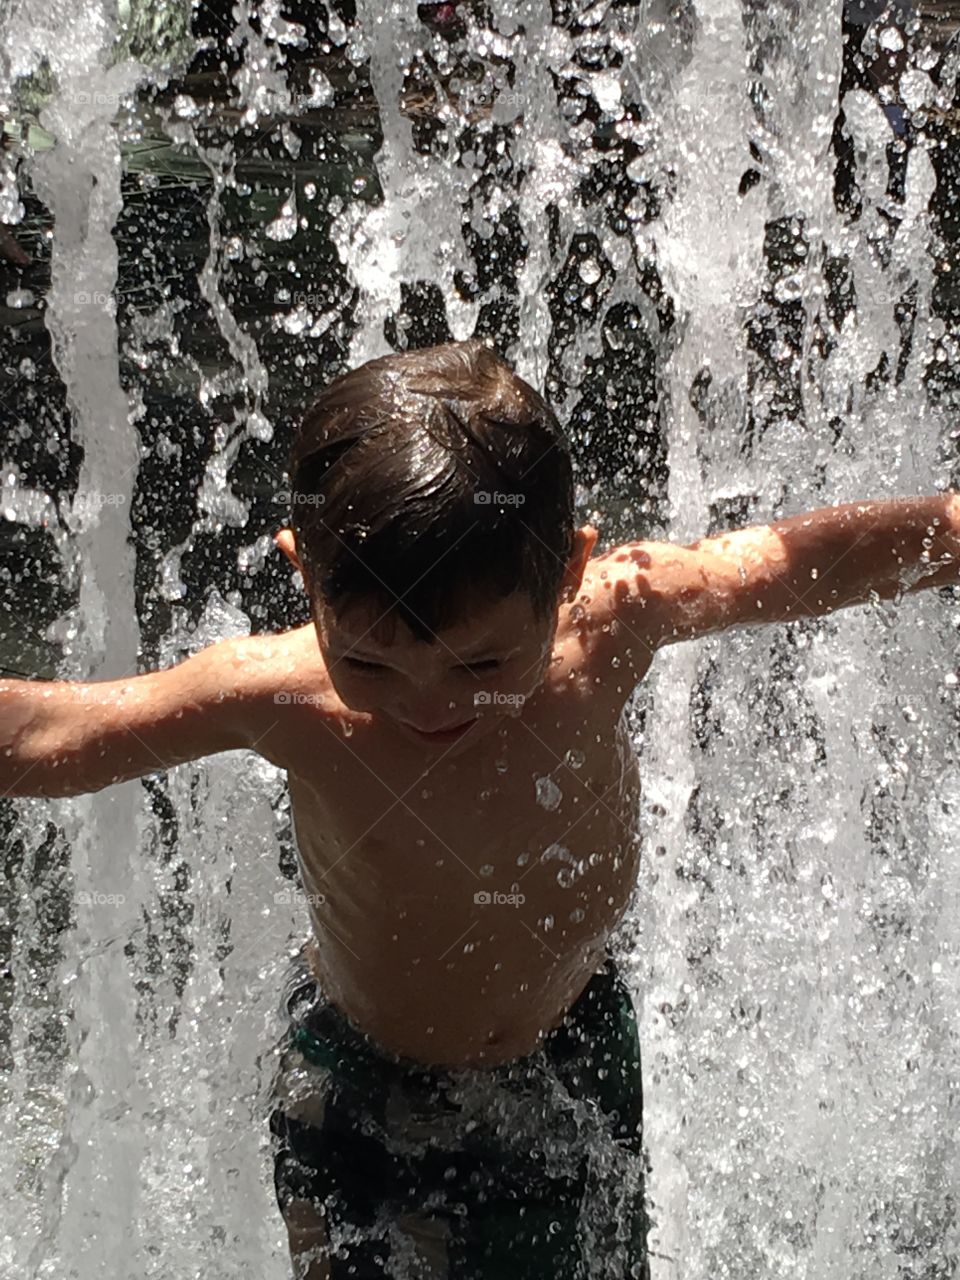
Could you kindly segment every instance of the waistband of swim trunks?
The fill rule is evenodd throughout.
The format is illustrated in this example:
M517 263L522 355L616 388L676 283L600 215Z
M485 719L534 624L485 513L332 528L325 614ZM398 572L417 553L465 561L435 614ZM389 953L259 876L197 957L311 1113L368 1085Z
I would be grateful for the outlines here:
M307 941L292 960L284 986L283 1005L287 1015L296 1023L291 1032L294 1042L308 1060L346 1078L363 1079L365 1071L371 1068L410 1078L419 1078L429 1084L449 1077L456 1069L428 1065L394 1053L374 1040L351 1021L344 1011L323 993L306 957ZM543 1039L542 1050L548 1054L553 1043L595 1014L597 997L612 990L617 983L618 971L614 956L607 950L603 966L595 972L560 1024ZM490 1075L508 1075L516 1066L533 1061L537 1054L486 1069Z
M291 1024L290 1033L293 1042L309 1061L326 1068L339 1077L365 1083L369 1072L436 1077L441 1071L398 1055L381 1045L355 1024L339 1006L323 992L307 958L308 939L290 961L286 972L281 1000L281 1010Z

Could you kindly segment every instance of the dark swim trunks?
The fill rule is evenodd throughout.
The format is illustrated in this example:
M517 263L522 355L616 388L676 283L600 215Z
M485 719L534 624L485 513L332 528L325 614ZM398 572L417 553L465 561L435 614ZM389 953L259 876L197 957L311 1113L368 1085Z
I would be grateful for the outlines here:
M610 956L561 1023L532 1055L492 1068L429 1068L379 1048L322 995L302 953L291 963L281 1009L289 1023L273 1085L270 1127L273 1137L275 1188L281 1212L292 1198L321 1204L324 1210L333 1280L370 1280L394 1276L422 1280L649 1280L642 1144L642 1098L639 1041L631 998Z

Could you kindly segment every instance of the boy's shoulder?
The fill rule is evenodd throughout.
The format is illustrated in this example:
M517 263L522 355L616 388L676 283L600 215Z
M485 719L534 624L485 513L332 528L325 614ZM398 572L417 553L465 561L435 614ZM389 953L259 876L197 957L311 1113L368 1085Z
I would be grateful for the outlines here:
M291 754L302 750L301 733L321 720L332 722L342 705L334 690L320 652L312 622L288 631L239 637L212 647L209 652L214 663L215 678L240 701L248 745L280 768L290 768Z
M593 557L588 561L576 597L561 610L555 646L563 658L556 672L567 681L571 668L584 674L591 701L599 710L608 704L619 713L639 681L646 675L655 648L646 633L645 618L632 619L628 626L617 609L621 596L623 547Z
M280 690L283 679L302 684L327 677L312 622L287 631L234 637L211 646L208 652L219 670L226 676L242 673L245 690L250 693Z

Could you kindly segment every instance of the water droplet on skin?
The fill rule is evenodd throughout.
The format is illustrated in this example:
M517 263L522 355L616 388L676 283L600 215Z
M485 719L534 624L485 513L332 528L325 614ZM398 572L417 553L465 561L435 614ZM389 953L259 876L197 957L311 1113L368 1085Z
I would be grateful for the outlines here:
M503 759L497 759L495 762L495 767L498 773L502 774L506 773L508 768L507 761Z
M423 788L420 793L422 799L427 799L431 798L433 794L432 790L427 788Z
M475 948L476 944L472 942L464 944L462 950L464 954L470 954Z
M343 731L345 736L348 737L352 736L353 732L353 726L351 722L345 721L343 724Z
M610 666L614 668L618 668L621 664L621 659L616 655L611 658Z
M565 759L567 764L574 769L579 769L585 761L585 756L583 752L576 749L571 749L566 752Z
M484 789L480 791L478 798L482 801L487 801L491 796L493 792L489 789Z
M515 863L519 866L525 866L529 862L530 854L527 852L522 852L517 858Z
M547 861L555 858L561 861L567 862L572 864L575 860L570 852L565 847L558 843L553 843L542 853L542 860Z
M484 877L488 877L492 875L495 869L492 864L484 864L479 870L479 874Z
M573 867L563 867L557 874L557 882L563 888L570 888L584 873L586 864L582 861L577 861Z
M535 783L537 803L542 807L552 811L557 809L562 799L562 793L556 782L548 776L535 778Z
M570 921L574 923L580 923L585 917L585 911L581 908L577 908L569 914Z
M548 931L554 927L554 918L552 915L548 915L543 918L542 924L544 931Z

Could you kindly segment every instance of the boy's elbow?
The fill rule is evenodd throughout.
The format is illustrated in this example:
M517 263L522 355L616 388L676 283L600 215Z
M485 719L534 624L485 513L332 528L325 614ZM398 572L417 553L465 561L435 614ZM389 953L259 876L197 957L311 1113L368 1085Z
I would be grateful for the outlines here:
M63 682L4 681L0 683L0 798L48 797L54 798L84 794L99 790L111 781L89 767L88 753L70 746L66 725L70 722L63 714L65 703Z

